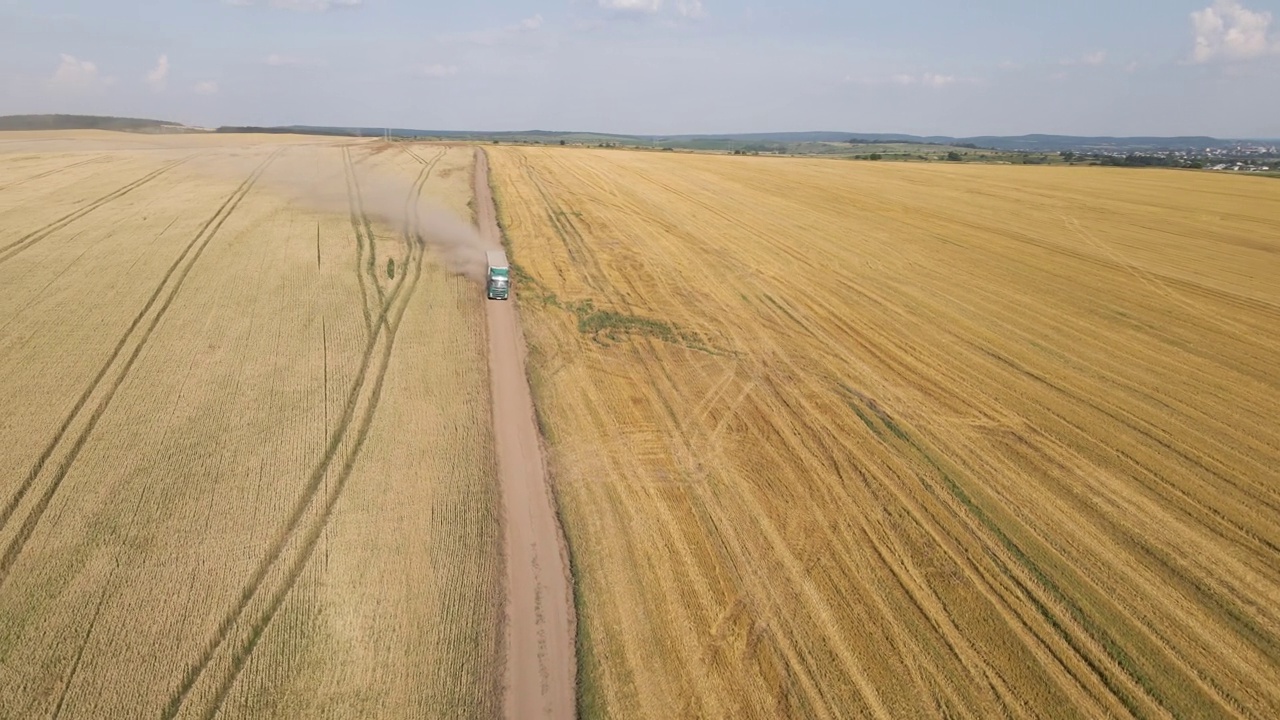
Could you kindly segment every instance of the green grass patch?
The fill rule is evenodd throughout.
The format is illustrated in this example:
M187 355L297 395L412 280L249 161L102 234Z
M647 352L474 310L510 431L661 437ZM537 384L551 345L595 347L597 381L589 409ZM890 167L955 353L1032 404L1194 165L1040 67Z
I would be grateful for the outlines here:
M651 318L609 310L597 309L591 299L562 303L552 294L543 302L564 308L577 317L577 327L580 333L603 345L615 344L633 336L651 337L663 342L713 354L718 354L698 333L685 330L668 322Z

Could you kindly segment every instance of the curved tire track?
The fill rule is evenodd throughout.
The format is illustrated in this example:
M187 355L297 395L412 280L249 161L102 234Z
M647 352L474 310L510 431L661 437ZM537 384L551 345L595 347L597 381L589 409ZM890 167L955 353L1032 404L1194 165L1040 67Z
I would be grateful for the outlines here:
M312 556L359 457L375 415L400 324L420 277L423 254L419 249L412 264L414 270L408 291L391 318L388 313L383 313L381 322L387 333L369 402L361 419L354 441L316 522L310 527L299 552L289 567L284 584L271 595L267 607L254 621L248 639L233 654L231 671L225 676L219 686L213 705L200 717L212 719L221 708L240 671L254 650L262 634L273 619Z
M407 262L412 249L409 243L411 236L417 235L421 226L420 207L417 201L421 196L422 191L438 162L446 152L443 148L436 156L429 161L425 160L407 147L404 151L423 166L410 192L407 196L403 213L404 222L402 236L405 242L405 256L401 258L401 262Z
M414 202L413 227L404 233L412 271L400 273L381 307L376 322L370 317L370 332L357 374L337 423L330 435L326 450L309 477L285 524L245 585L235 606L226 614L196 662L189 666L179 687L171 695L162 717L174 719L189 702L198 682L209 672L220 650L230 645L237 626L241 626L255 599L263 597L269 574L278 569L284 573L281 583L265 597L265 607L252 616L245 635L229 652L228 665L213 691L213 701L200 717L210 718L217 714L247 661L312 556L359 457L376 413L399 327L421 276L426 245L419 232L420 222ZM332 483L325 484L330 469L338 457L344 442L350 440L340 471ZM435 164L425 167L405 203L415 200ZM358 235L362 219L352 204L352 223ZM305 518L315 510L323 488L323 499L316 518L308 525ZM344 162L348 168L349 193L354 179L348 154L344 152ZM364 399L354 436L347 435ZM298 541L297 551L288 553L290 542ZM364 269L358 261L356 270L363 282ZM370 384L370 369L377 359Z
M350 221L357 242L355 268L361 296L361 309L367 337L373 334L373 323L369 300L366 278L362 269L365 243L362 227L362 218L357 209L357 197L359 192L355 174L355 166L351 159L349 148L344 146L343 151L344 175L348 197Z

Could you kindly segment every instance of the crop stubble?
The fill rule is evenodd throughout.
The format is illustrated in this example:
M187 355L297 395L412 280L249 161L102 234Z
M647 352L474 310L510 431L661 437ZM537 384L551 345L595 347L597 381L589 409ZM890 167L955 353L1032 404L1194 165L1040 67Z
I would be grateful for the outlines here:
M1280 244L1280 186L1265 179L1078 168L894 165L607 151L501 148L490 152L502 219L513 249L539 407L576 572L583 710L621 717L1124 715L1143 717L1274 716L1280 706L1280 431L1273 416L1280 403Z
M22 250L0 265L0 398L8 411L0 425L0 498L6 511L0 529L0 715L233 717L498 714L502 703L496 692L500 572L482 308L475 286L446 272L422 242L413 212L402 227L389 227L362 214L355 158L465 217L467 148L432 148L386 153L364 144L208 138L138 152L126 146L108 153L110 159L56 172L38 165L32 179L0 193L0 245ZM349 215L291 203L275 190L305 171L346 175L352 201ZM375 252L400 268L392 279L373 262ZM57 206L71 189L92 203ZM68 165L86 159L72 154L51 158Z

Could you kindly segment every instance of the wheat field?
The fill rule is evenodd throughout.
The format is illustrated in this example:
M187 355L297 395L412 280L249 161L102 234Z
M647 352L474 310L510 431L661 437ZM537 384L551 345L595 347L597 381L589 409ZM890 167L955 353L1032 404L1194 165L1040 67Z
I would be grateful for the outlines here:
M1280 181L1198 173L1097 168L898 164L599 150L501 147L489 151L501 219L518 272L515 289L531 350L531 375L575 572L582 712L601 717L1274 717L1280 714L1280 203Z
M440 206L465 221L470 217L472 149L262 136L133 136L111 133L0 134L0 717L490 717L500 713L501 557L482 295L473 282L450 272L422 241L420 205ZM404 207L403 223L385 223L368 208L375 203Z

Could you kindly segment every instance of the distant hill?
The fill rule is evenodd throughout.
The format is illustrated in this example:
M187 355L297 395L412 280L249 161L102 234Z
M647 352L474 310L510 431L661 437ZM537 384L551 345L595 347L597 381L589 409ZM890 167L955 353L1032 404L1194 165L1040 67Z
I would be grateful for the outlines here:
M1163 150L1198 150L1233 147L1241 141L1203 136L1147 137L1076 136L1037 134L1017 136L983 136L965 137L823 131L762 133L661 135L628 135L590 132L533 130L517 131L456 131L395 128L285 126L281 127L222 127L218 132L267 132L376 137L388 132L395 138L430 138L483 141L556 143L562 140L573 143L608 143L700 149L724 149L734 146L752 146L782 151L813 152L815 144L846 143L883 143L926 144L944 146L972 146L1003 151L1039 152L1073 151L1080 152L1133 152Z
M138 132L163 132L184 131L189 129L177 123L148 119L77 115L49 114L51 115L22 115L0 116L0 131L61 130L76 130L91 129Z
M266 127L258 126L225 126L217 128L218 133L257 133L280 134L285 133L353 137L381 137L386 133L395 138L430 138L456 140L523 142L550 142L564 140L571 142L617 142L631 144L651 142L649 138L640 136L584 132L543 131L539 130L521 131L460 131L359 127L291 125Z
M1122 151L1202 149L1234 146L1239 141L1200 136L1156 137L1096 137L1036 134L1017 136L977 136L973 137L921 136L905 134L856 133L820 131L815 132L765 133L718 135L688 135L665 138L674 141L689 142L718 140L753 143L781 143L846 142L854 139L876 143L910 143L955 146L971 145L998 150L1030 152L1112 150Z
M607 144L673 147L687 149L720 150L748 147L763 151L810 153L839 151L830 146L849 143L887 143L967 146L1014 152L1135 152L1165 150L1198 150L1235 147L1242 140L1195 136L1161 137L1152 136L1124 137L1033 134L1017 136L986 136L964 137L824 131L761 133L661 135L633 135L572 131L454 131L390 128L388 133L399 138L431 138L478 141ZM75 115L15 115L0 117L0 130L54 130L95 129L138 132L197 132L201 130L162 120ZM379 137L389 130L384 128L292 125L268 127L230 126L218 128L221 133L281 133L367 137Z
M1098 151L1113 150L1120 151L1205 149L1233 147L1238 141L1201 136L1151 137L1090 137L1034 134L1014 137L982 136L961 139L957 142L970 143L980 146L1004 150L1042 151Z

